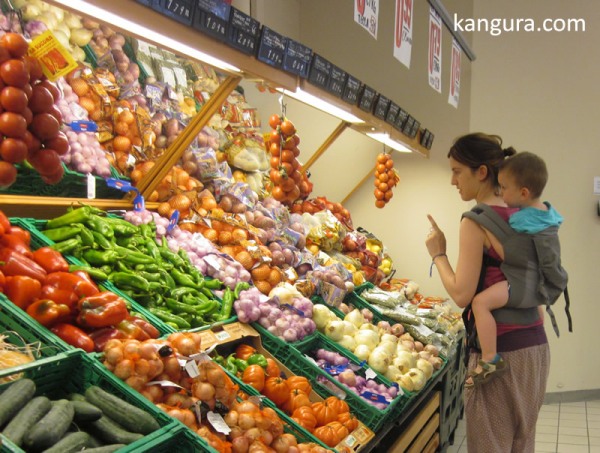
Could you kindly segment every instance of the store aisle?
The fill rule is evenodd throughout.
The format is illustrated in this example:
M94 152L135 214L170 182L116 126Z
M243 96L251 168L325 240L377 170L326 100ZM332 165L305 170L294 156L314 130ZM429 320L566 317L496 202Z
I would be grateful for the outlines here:
M536 452L571 453L600 453L600 400L583 402L543 405L537 424L536 439ZM455 435L455 444L448 449L446 453L467 453L467 445L465 435L465 424L464 419L459 422Z

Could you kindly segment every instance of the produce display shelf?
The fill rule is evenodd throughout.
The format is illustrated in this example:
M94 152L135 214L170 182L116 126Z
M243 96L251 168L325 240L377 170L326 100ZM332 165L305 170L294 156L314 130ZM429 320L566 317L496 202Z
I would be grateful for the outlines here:
M0 293L0 329L1 335L5 337L4 341L20 348L29 345L29 349L35 358L50 357L73 348L46 329L40 329L39 324L28 315L6 298L4 294Z
M61 181L56 184L48 184L43 181L39 173L35 170L27 165L21 164L16 164L17 170L17 180L8 188L4 189L0 189L0 194L15 195L28 195L81 198L87 198L88 190L88 186L87 175L68 169L63 163L64 175ZM97 198L110 199L120 199L124 197L124 192L107 186L105 179L99 176L93 175L95 182L95 192Z
M365 401L358 395L337 380L326 371L315 364L311 359L306 357L308 353L321 348L335 352L347 358L353 366L358 368L355 373L365 378L365 364L355 357L351 357L345 349L340 347L324 335L320 334L304 342L293 349L292 353L284 363L293 372L304 375L309 378L315 391L325 398L337 394L329 388L319 383L319 379L324 377L327 381L345 394L345 399L352 411L366 426L375 431L388 422L405 406L413 395L412 393L399 391L398 395L390 403L385 409L379 409ZM384 382L378 375L374 380L378 384L383 384L387 387L394 385L388 381Z
M319 333L315 330L312 334L306 336L301 340L289 343L271 333L257 322L254 322L250 325L260 333L262 342L265 348L266 349L278 358L283 357L290 354L290 348L303 343L314 337Z
M71 393L75 392L82 393L89 387L94 385L151 414L157 421L161 428L137 441L119 450L119 453L145 451L152 445L159 444L167 437L171 436L171 431L177 424L173 419L139 394L122 382L92 358L79 350L71 350L21 366L0 371L0 378L23 372L24 377L31 379L36 383L36 395L44 395L53 400L65 398ZM2 436L2 451L15 452L24 452ZM1 391L7 386L1 386Z

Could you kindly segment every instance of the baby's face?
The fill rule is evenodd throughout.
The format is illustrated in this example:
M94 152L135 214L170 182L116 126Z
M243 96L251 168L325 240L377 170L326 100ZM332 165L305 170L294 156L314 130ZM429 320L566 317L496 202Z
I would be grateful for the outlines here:
M503 200L509 207L518 208L522 207L527 204L529 191L525 188L518 185L514 177L509 173L505 171L500 171L498 178L499 183Z

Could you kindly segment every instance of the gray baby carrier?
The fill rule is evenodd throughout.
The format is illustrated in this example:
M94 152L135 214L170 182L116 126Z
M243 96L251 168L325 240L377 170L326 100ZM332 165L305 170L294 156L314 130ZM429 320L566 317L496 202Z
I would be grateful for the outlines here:
M572 332L572 319L569 311L570 303L567 287L568 275L560 262L560 245L558 235L558 226L550 227L536 234L519 233L514 230L499 214L486 204L477 204L471 211L465 212L462 216L473 220L491 232L502 244L504 251L504 261L501 262L485 254L484 267L480 283L485 275L485 267L493 266L500 267L510 286L509 298L506 306L492 312L497 322L511 324L527 324L537 319L537 306L544 305L558 337L559 329L551 307L564 291L566 305L565 310L567 316L569 332Z

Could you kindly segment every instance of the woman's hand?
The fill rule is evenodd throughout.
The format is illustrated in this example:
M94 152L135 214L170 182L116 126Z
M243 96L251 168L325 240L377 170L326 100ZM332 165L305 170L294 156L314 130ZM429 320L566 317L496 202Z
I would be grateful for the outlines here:
M431 228L425 242L426 246L431 257L442 254L446 254L446 239L444 234L438 226L431 215L427 215L428 219L431 224Z

